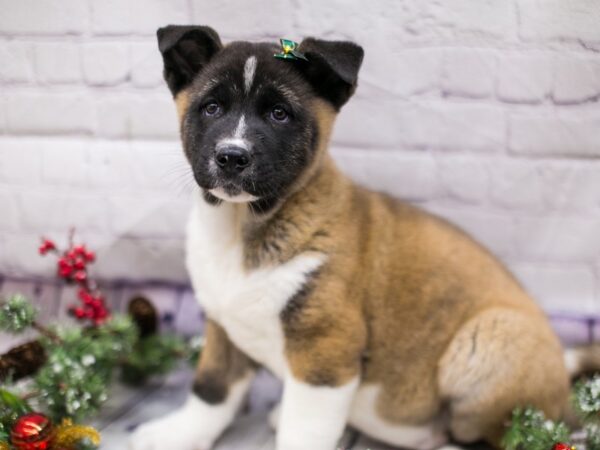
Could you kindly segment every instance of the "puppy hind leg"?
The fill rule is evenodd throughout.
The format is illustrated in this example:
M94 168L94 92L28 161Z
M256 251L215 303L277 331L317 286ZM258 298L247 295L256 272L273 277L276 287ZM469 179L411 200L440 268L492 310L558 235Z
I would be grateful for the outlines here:
M498 445L504 432L504 424L516 406L532 405L541 409L550 418L559 418L568 398L569 382L563 361L562 350L559 343L542 317L513 310L496 308L483 311L466 323L456 334L439 363L438 381L441 393L448 403L450 412L450 430L454 438L461 443L469 443L483 439L493 445Z

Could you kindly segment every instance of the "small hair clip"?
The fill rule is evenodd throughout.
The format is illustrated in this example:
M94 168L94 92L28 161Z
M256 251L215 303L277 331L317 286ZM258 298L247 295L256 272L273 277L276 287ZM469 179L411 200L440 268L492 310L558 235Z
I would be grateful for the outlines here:
M281 38L280 43L283 50L279 53L275 53L274 56L275 58L296 60L301 59L307 61L309 61L304 54L296 50L299 44L291 40Z

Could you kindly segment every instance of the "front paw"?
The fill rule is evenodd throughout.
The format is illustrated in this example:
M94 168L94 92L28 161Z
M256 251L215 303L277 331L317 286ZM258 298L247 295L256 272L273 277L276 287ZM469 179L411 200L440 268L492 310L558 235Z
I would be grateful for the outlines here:
M129 441L129 450L162 450L166 449L189 450L209 450L212 446L213 442L196 431L193 427L198 427L198 423L193 424L174 420L170 417L153 421L140 425L134 432Z
M189 407L184 406L183 408L163 418L148 422L141 425L135 430L129 440L129 450L163 450L167 449L188 450L209 450L216 438L215 433L210 433L205 428L202 418L190 411Z

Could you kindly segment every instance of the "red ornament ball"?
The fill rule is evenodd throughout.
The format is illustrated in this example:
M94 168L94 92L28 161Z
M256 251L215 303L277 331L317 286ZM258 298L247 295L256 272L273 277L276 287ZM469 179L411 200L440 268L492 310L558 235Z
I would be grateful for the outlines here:
M573 450L576 448L564 443L558 443L554 445L553 450Z
M45 450L49 448L51 437L52 439L53 428L50 419L44 415L39 413L30 413L19 417L13 426L10 434L11 444L18 450Z

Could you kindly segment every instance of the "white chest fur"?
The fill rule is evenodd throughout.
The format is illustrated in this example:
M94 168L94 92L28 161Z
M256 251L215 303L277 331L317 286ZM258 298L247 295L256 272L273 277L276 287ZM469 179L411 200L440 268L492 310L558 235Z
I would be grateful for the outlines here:
M243 263L243 250L240 224L243 212L241 205L224 203L217 207L209 205L198 194L189 219L187 231L187 266L197 298L209 317L221 325L235 345L255 360L270 369L276 375L282 377L285 369L283 333L279 315L286 303L305 283L307 275L323 263L324 255L313 253L300 255L280 265L259 268L251 271L245 269Z

